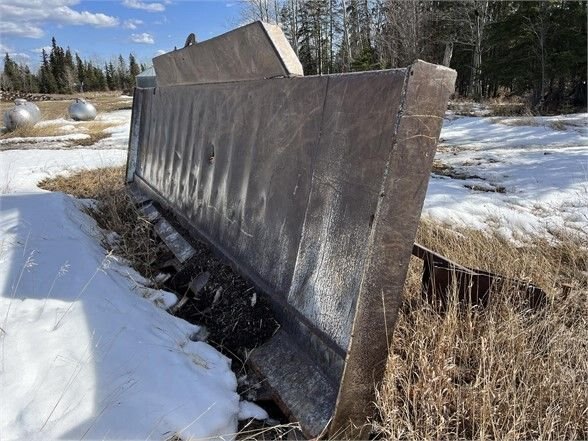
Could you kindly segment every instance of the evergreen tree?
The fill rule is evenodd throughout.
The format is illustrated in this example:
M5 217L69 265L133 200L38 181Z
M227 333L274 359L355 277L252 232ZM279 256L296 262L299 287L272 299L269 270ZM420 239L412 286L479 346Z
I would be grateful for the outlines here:
M49 57L44 48L42 51L42 63L40 68L39 81L40 85L39 86L41 92L46 93L57 93L57 84L50 65Z
M130 82L130 86L134 85L135 79L135 78L141 71L140 67L137 63L134 55L133 54L129 54L129 66Z
M19 69L17 63L13 61L7 52L4 59L3 80L2 87L6 90L11 91L15 91L22 90L23 84L22 79L20 76Z

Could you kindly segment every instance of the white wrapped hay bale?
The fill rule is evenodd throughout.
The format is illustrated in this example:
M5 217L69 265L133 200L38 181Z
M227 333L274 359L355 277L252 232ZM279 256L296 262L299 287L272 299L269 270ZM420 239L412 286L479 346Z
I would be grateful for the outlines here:
M95 107L90 103L83 99L77 98L68 108L69 115L73 120L78 121L87 121L94 120L96 116L97 112Z

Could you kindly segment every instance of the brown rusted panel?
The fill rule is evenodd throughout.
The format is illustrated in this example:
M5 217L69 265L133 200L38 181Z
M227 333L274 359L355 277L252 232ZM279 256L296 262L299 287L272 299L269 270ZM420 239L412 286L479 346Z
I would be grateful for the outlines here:
M505 277L501 275L482 270L469 268L458 264L427 248L415 243L413 247L413 254L423 260L422 288L424 297L432 304L438 305L442 309L446 309L449 295L456 293L458 302L469 305L487 306L492 292L500 291L505 284L521 293L528 307L535 309L545 306L547 299L547 294L540 288L531 283L515 279Z
M412 248L425 195L436 146L448 98L453 89L456 75L454 71L418 61L411 68L404 91L405 95L395 135L388 139L390 150L386 172L383 177L379 203L374 215L373 225L366 245L368 249L358 296L356 309L343 377L341 381L336 408L329 432L333 436L342 433L355 438L365 434L363 425L374 412L374 387L380 383L384 373L393 331Z

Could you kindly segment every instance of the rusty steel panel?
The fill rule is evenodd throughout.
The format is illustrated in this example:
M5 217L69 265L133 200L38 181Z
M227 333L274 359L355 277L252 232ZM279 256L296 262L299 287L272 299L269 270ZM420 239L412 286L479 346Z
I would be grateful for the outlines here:
M492 292L500 292L506 284L523 296L525 306L535 310L546 306L548 297L546 292L537 286L527 281L509 278L499 274L463 266L419 244L414 243L412 254L423 260L422 287L422 293L428 302L445 310L450 302L450 295L456 293L459 303L469 306L473 305L484 307L488 306Z
M362 73L173 86L136 90L142 105L134 181L139 188L170 209L187 230L210 243L271 298L285 335L276 336L257 352L263 354L280 345L281 350L303 354L282 367L272 366L257 356L258 365L286 408L291 409L308 436L318 436L317 429L332 420L329 433L337 434L351 423L360 424L373 412L374 386L383 376L390 340L447 100L453 88L455 71L418 61L411 68ZM331 386L328 410L318 413L301 404L301 399L312 399L311 385L321 381L321 374ZM279 378L281 372L296 379L295 359L310 361L317 376L306 384L291 385Z

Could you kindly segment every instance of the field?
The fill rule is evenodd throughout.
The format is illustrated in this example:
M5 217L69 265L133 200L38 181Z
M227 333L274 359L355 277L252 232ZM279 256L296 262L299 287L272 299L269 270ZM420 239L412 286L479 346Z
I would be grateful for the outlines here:
M131 212L122 192L122 167L125 161L130 113L128 97L95 97L100 115L95 123L73 123L63 118L67 101L42 102L42 111L53 119L30 132L0 138L0 287L0 314L2 393L11 402L0 415L0 431L10 439L85 438L195 439L235 434L239 428L237 421L266 417L265 411L239 397L237 390L243 380L231 371L228 359L203 341L201 329L163 311L178 299L148 278L152 248L149 222ZM548 292L548 306L539 310L528 309L515 288L507 284L493 295L489 308L465 308L453 302L441 313L421 297L418 261L411 262L385 381L377 393L379 414L371 423L373 432L386 439L588 439L588 151L586 114L551 117L462 116L449 112L445 120L417 240L461 264L532 282ZM97 221L86 213L101 213ZM256 431L257 439L271 436Z

